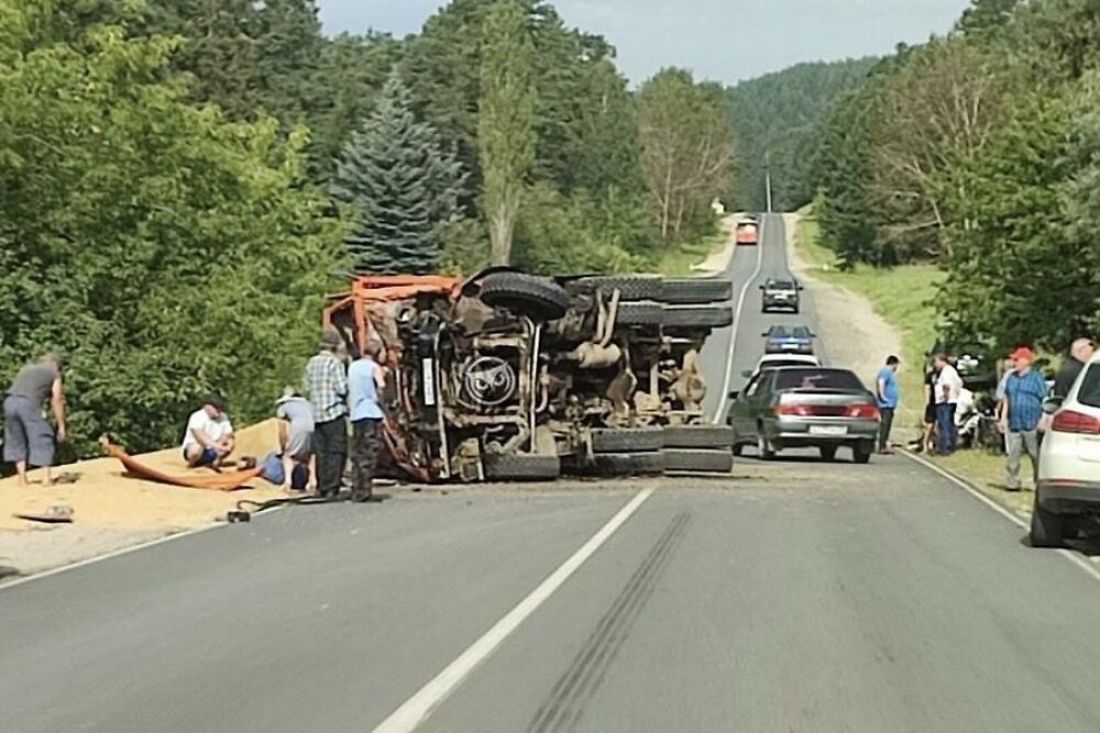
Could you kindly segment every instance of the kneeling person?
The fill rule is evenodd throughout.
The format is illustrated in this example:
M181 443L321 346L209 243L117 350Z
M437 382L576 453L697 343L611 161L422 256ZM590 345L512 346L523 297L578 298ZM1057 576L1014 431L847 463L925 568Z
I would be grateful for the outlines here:
M225 403L221 396L216 393L211 393L204 398L202 407L191 415L188 421L182 446L184 458L189 467L207 466L218 469L235 448L235 438L232 425L225 411Z
M281 398L277 401L276 416L279 420L279 443L283 466L283 475L290 481L286 488L295 491L305 491L310 481L310 466L312 458L312 445L314 429L313 406L292 388L288 387Z

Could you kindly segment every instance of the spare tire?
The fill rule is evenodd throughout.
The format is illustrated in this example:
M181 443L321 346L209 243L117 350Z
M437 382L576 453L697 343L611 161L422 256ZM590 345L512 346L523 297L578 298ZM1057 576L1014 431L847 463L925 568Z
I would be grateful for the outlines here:
M661 326L664 322L664 308L660 303L652 302L625 302L619 304L615 321L616 325L629 326Z
M622 453L610 453L594 454L590 464L590 473L600 476L610 477L617 476L632 476L659 475L664 472L665 465L663 453L659 450L650 452Z
M676 425L665 427L663 433L663 447L668 448L701 449L722 449L729 452L735 441L735 435L733 429L726 425Z
M592 449L594 453L616 453L657 451L662 447L664 432L661 428L622 428L592 429L591 434Z
M666 470L672 472L691 472L728 473L732 470L734 463L732 454L730 450L665 449L663 452Z
M731 306L668 306L664 308L663 325L675 327L691 327L718 328L730 326L733 320L733 314Z
M497 272L487 275L480 283L480 299L489 306L506 308L519 314L526 315L536 320L555 320L561 318L569 307L569 296L565 289L549 279L516 272Z
M659 276L645 275L625 275L621 276L602 276L581 278L570 283L569 287L576 292L590 293L600 289L609 300L616 289L620 291L620 301L660 300L662 296L662 280Z
M723 301L729 301L732 297L732 282L727 278L707 277L709 278L690 278L664 279L662 286L662 300L667 303L674 304L704 304Z
M483 466L486 479L491 480L529 481L554 480L560 476L561 471L560 458L555 455L523 454L488 454L483 457Z

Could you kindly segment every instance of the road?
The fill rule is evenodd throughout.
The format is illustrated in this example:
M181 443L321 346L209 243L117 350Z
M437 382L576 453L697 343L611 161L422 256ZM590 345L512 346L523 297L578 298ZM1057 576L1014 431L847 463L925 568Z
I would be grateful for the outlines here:
M1100 581L1058 553L1027 549L1022 530L942 477L898 455L868 465L822 464L797 455L768 465L747 457L731 478L570 485L543 493L479 489L421 496L401 495L381 505L293 508L0 590L0 716L3 731L235 731L371 731L401 710L424 731L701 731L1099 731ZM761 321L751 300L734 350L737 367L749 368ZM784 267L778 220L769 217L759 254L765 267ZM752 273L738 252L731 273L738 290Z

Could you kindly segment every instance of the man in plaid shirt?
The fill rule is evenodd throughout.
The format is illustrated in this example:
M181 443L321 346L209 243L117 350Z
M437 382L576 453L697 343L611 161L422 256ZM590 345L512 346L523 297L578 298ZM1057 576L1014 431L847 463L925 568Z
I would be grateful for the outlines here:
M1011 491L1018 491L1022 488L1019 473L1022 454L1026 451L1032 463L1033 473L1037 476L1039 453L1039 439L1038 428L1043 412L1043 404L1048 391L1046 382L1042 374L1032 368L1036 355L1030 348L1022 347L1015 350L1011 357L1016 368L1004 380L1004 395L1000 428L1005 436L1007 456L1006 470L1007 476L1006 488Z
M308 397L313 408L315 425L313 438L316 463L318 492L321 497L333 498L339 494L348 451L347 444L348 385L345 367L343 360L344 346L342 337L335 330L326 330L323 335L319 353L312 357L307 364L304 381Z

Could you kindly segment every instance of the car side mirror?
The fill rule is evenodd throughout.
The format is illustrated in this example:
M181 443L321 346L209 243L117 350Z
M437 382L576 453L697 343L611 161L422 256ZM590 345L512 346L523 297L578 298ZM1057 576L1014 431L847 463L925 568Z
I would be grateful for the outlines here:
M800 285L798 285L797 288L798 291L802 291L805 289L804 286Z
M730 391L728 394L728 398L731 400L737 400L739 397L739 391L733 390L735 391Z
M1061 408L1064 402L1064 397L1058 396L1050 396L1043 401L1043 411L1047 414L1053 414Z
M761 337L765 337L765 338L769 337L769 333L765 332L761 334Z

